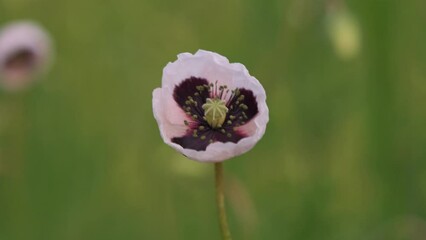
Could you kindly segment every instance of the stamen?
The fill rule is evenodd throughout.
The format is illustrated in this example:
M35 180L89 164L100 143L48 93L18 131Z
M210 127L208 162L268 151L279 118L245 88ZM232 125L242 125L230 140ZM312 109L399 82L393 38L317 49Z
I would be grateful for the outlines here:
M248 108L248 106L244 104L240 104L239 107L245 110L249 109Z
M240 94L240 92L239 88L236 88L235 93L236 96L239 96Z
M219 81L207 84L201 83L197 85L192 85L192 93L184 98L180 100L181 107L187 115L187 119L183 120L183 124L188 128L188 137L205 145L219 141L221 142L236 141L244 135L237 130L240 126L246 124L252 117L252 105L253 99L252 93L244 89L234 88L230 88L226 85L220 85Z
M243 117L246 119L248 119L248 118L245 112L242 112Z
M227 89L224 96L223 95L223 99L228 99L228 97L229 89ZM226 85L225 84L225 86L226 86Z

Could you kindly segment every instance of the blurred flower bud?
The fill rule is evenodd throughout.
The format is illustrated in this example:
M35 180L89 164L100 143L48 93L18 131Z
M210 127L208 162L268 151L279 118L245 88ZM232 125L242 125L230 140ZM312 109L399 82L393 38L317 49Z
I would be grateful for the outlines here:
M343 9L334 9L334 11L329 12L329 15L327 23L328 33L331 40L336 53L339 57L345 60L351 59L357 56L359 53L361 45L361 41L360 30L358 22L349 12Z
M50 63L52 52L51 39L45 30L36 23L28 21L21 21L8 24L0 30L0 87L9 91L15 91L24 89L27 87L42 74L48 70Z

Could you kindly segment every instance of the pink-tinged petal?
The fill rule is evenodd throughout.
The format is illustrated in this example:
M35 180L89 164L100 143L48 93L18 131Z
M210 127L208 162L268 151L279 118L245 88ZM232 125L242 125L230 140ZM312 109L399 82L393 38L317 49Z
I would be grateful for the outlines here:
M9 24L3 27L0 32L0 83L4 89L13 91L22 89L26 87L41 74L47 71L50 65L51 57L51 41L49 36L38 24L27 21L22 21Z
M184 135L186 131L185 125L183 123L185 116L180 110L176 103L173 100L168 94L163 94L163 89L158 88L153 91L153 110L154 116L159 126L161 135L164 140L170 142L172 137Z
M213 60L219 64L229 64L229 60L225 57L218 54L214 52L203 50L199 50L193 55L195 56L208 58L212 58Z
M194 54L184 53L178 55L178 60L168 64L163 71L162 88L154 90L153 99L154 115L157 120L163 140L169 145L191 159L203 162L220 162L249 151L264 135L269 118L269 112L266 102L266 94L260 82L249 74L248 70L240 63L229 63L228 59L216 53L200 50ZM209 125L204 118L204 111L201 107L209 97L222 99L226 102L228 110L222 126ZM203 89L199 89L200 86L206 86L206 84L213 84L208 90L208 95ZM234 91L227 93L218 91L223 86Z
M201 77L209 79L213 81L217 80L219 84L226 84L230 87L232 87L233 80L232 79L235 71L224 66L225 64L230 65L226 58L223 57L221 58L214 55L218 55L205 51L199 52L195 55L191 55L187 53L179 55L178 60L172 63L170 63L164 68L163 73L163 77L162 86L172 89L178 84L185 79L193 76L196 77Z

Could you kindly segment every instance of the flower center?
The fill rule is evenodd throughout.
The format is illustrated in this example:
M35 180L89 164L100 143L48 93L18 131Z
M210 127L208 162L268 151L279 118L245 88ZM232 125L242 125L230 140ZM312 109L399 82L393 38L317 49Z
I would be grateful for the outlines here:
M229 89L227 85L219 85L217 80L214 84L202 78L191 77L184 80L178 85L176 85L173 94L173 98L181 109L185 112L186 116L182 123L187 127L185 135L178 137L173 137L171 141L187 149L192 149L198 151L202 151L206 150L207 146L215 142L220 142L224 143L229 142L236 143L242 139L249 136L250 133L238 127L243 126L256 116L258 113L257 101L255 96L252 91L244 88L237 88Z
M6 59L5 66L7 69L14 70L18 70L23 71L28 70L32 67L33 67L35 60L35 55L31 50L27 49L20 49L12 54Z
M206 98L206 103L202 105L202 107L204 111L204 118L211 127L215 129L217 128L221 128L226 118L226 115L228 111L228 108L226 107L226 103L224 100L217 98Z

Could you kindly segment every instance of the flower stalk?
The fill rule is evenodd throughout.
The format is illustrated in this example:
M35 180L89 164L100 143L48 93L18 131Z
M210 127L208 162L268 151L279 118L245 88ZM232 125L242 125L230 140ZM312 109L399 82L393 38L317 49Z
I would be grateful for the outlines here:
M225 205L224 196L224 191L223 170L223 163L221 162L217 162L219 163L215 163L215 173L216 195L216 201L218 209L219 221L220 226L222 234L223 240L232 240L227 220Z

